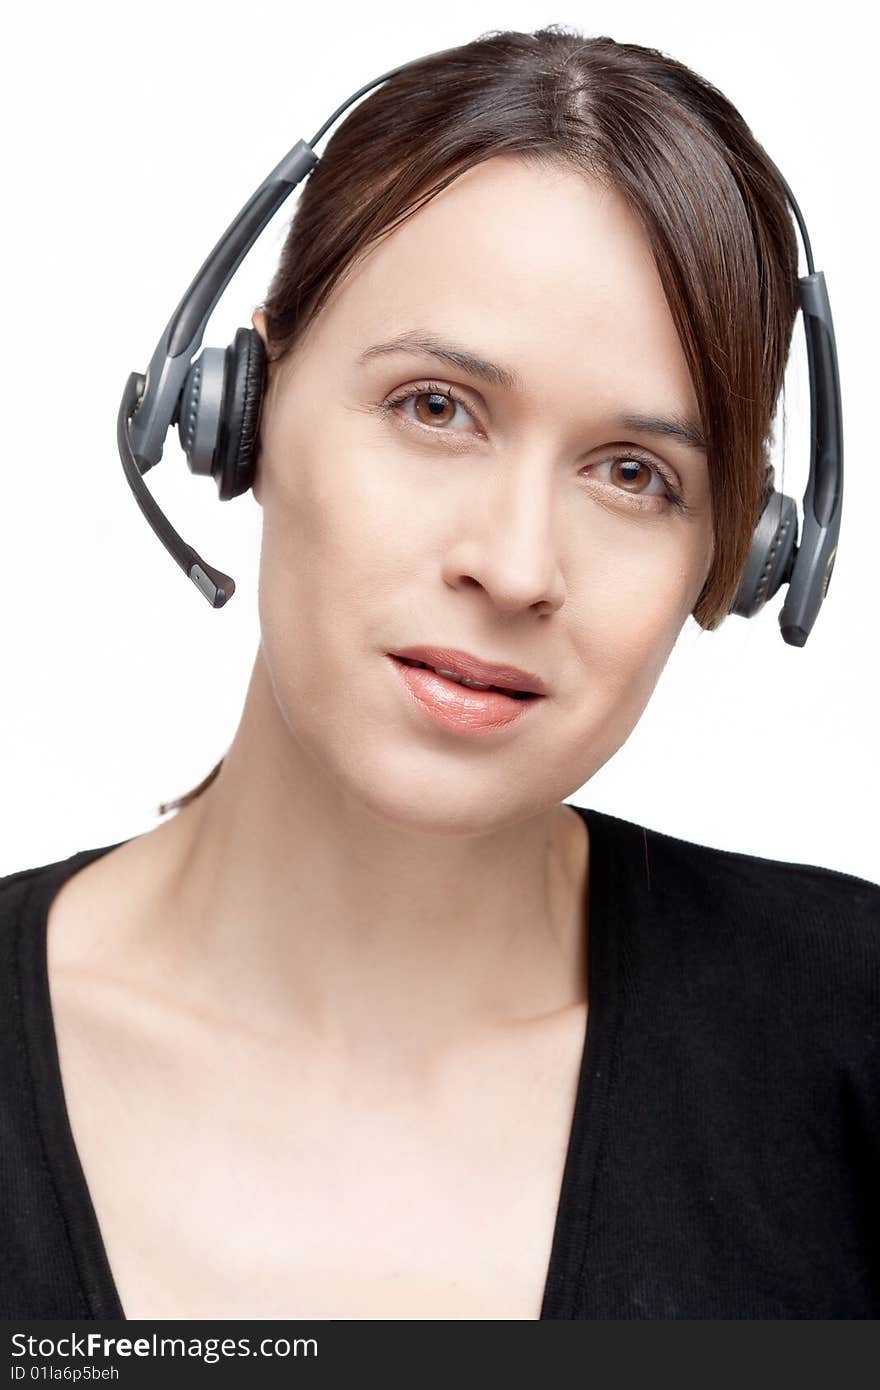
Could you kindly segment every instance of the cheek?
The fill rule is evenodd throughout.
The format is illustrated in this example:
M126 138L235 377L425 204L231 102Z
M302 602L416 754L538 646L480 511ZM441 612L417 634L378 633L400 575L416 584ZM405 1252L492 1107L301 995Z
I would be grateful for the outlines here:
M585 674L580 715L604 729L607 757L621 745L638 721L656 685L691 608L698 587L692 567L682 563L680 546L664 555L656 548L628 555L625 564L592 568L585 582L585 596L578 604L580 611L569 623L569 631L579 634L578 668Z
M260 561L259 608L263 647L287 709L311 707L318 718L328 717L336 704L332 691L346 692L354 656L369 654L399 633L399 606L425 538L412 513L412 496L393 481L392 470L377 457L375 449L329 426L317 440L302 430L289 432L299 442L297 448L277 440L264 468L263 534Z

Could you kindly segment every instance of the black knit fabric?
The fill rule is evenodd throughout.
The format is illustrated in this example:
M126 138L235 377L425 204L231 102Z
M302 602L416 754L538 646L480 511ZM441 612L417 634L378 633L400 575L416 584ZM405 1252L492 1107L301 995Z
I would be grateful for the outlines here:
M841 872L703 847L592 809L578 808L590 827L589 1010L579 1081L541 1313L542 1319L880 1318L880 885ZM115 844L0 879L0 1318L124 1318L73 1139L64 1101L47 984L45 931L48 907L64 880Z

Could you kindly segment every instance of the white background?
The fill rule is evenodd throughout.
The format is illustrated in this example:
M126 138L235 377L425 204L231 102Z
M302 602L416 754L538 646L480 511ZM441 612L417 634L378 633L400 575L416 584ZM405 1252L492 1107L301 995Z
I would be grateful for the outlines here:
M776 621L785 588L752 621L730 616L716 634L702 633L690 618L646 712L621 751L571 799L701 843L880 878L878 847L877 504L876 428L877 222L873 187L876 79L867 15L850 2L827 7L741 3L731 10L700 4L446 1L436 8L396 2L361 6L151 0L150 5L20 5L6 22L2 106L4 153L3 505L0 526L3 603L0 875L138 834L157 824L156 806L200 781L234 736L258 639L256 595L261 513L251 494L221 506L213 481L190 475L174 431L146 482L185 540L238 583L228 607L212 611L147 526L125 480L114 440L119 397L130 370L141 371L183 290L223 230L264 177L298 138L308 139L349 93L399 63L499 28L531 30L551 21L662 49L708 78L731 98L787 179L807 221L816 267L826 273L835 324L844 408L846 488L838 558L826 601L805 649L785 645ZM208 326L204 343L223 347L265 294L297 193L284 205L233 280ZM801 502L807 476L808 382L800 316L787 381L785 491Z

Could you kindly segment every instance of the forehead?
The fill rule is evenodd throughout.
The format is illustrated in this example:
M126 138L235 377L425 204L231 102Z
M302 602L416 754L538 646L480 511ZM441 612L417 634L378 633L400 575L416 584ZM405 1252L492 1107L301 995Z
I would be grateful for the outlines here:
M416 326L472 344L516 368L528 392L539 396L559 374L579 378L600 396L618 400L622 383L631 386L635 377L645 399L682 409L695 406L689 373L647 237L621 193L579 172L501 155L467 171L367 250L327 302L325 329L353 350Z

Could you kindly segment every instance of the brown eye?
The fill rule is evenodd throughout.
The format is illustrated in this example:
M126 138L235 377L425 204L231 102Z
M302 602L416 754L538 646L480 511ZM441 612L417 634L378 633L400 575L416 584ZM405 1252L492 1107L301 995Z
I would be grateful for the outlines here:
M385 402L383 408L396 414L423 431L437 434L471 434L476 421L471 410L453 389L434 382L423 382L408 388Z
M643 457L630 447L625 452L611 455L589 466L585 472L599 480L619 498L627 497L626 507L664 511L669 506L681 515L694 510L684 499L677 481L662 465Z
M437 424L444 425L454 418L457 405L446 393L432 392L420 392L413 397L415 417L423 424Z
M658 474L642 460L636 457L620 457L611 460L613 480L625 486L627 490L640 495ZM636 485L639 483L638 473L642 473L641 486Z

